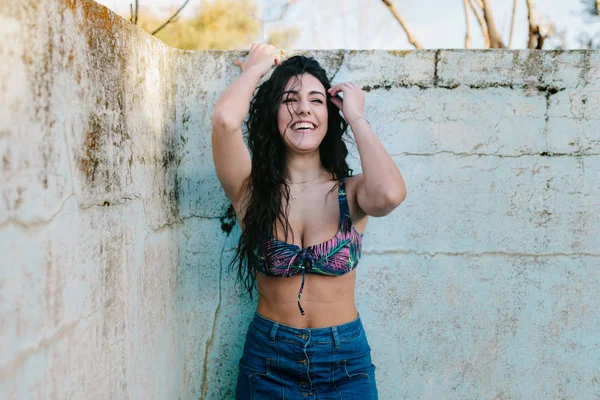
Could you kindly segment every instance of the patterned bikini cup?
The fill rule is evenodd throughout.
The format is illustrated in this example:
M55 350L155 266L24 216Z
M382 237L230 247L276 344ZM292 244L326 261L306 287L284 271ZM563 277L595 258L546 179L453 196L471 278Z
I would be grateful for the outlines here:
M259 270L268 276L279 277L290 277L302 273L302 280L298 295L298 305L301 315L305 314L300 302L305 280L305 273L333 276L338 276L346 274L356 268L362 253L362 234L355 229L350 218L345 189L346 177L339 182L338 197L340 212L340 224L338 232L326 242L304 248L278 240L271 233L263 243L255 249L253 262L257 263Z

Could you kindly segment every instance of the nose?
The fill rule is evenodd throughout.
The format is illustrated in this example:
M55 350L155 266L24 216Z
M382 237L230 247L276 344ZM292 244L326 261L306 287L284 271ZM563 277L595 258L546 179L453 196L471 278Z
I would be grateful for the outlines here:
M299 115L310 115L311 113L310 102L307 100L300 100L299 102L298 100L297 113Z

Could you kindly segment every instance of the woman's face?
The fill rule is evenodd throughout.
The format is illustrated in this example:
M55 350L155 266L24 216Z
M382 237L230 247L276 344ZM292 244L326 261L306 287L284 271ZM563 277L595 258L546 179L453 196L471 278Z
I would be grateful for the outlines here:
M319 80L311 74L306 73L289 78L285 87L283 96L278 111L277 119L279 131L282 136L288 150L298 153L308 153L318 149L327 132L328 126L328 111L326 90Z

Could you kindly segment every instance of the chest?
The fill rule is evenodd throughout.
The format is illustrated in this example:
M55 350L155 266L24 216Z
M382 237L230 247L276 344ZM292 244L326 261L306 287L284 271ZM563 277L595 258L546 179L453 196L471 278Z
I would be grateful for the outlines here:
M333 184L325 184L303 189L291 188L289 203L283 197L282 202L282 210L288 207L288 214L289 228L287 238L281 221L277 222L274 236L279 240L287 243L294 244L302 248L322 243L332 238L338 231L340 227L340 211L337 187L332 192Z

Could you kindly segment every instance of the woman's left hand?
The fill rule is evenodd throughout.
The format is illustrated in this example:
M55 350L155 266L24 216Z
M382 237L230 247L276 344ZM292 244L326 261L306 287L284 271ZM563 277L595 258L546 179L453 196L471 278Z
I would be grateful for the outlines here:
M364 117L365 93L357 85L351 82L344 82L335 85L328 89L331 101L341 110L345 118L349 123L358 117ZM341 91L343 94L343 100L337 96Z

